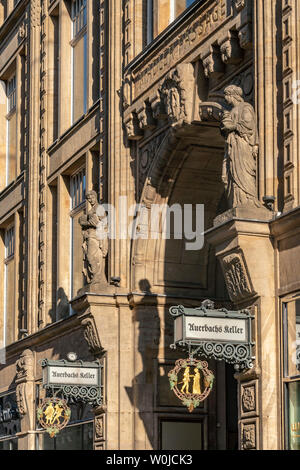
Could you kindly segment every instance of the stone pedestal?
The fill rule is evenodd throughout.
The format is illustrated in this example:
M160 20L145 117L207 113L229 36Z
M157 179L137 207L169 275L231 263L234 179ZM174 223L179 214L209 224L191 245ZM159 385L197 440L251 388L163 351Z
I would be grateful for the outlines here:
M245 450L256 449L262 449L267 450L280 448L279 357L279 338L276 330L277 318L276 311L275 288L274 253L267 214L272 220L272 213L259 209L247 217L239 211L233 210L216 219L214 223L214 227L206 232L206 240L214 246L216 254L221 264L228 292L232 301L237 309L249 308L255 316L253 328L253 339L257 345L254 350L256 355L254 370L236 376L239 383L239 414L240 448Z

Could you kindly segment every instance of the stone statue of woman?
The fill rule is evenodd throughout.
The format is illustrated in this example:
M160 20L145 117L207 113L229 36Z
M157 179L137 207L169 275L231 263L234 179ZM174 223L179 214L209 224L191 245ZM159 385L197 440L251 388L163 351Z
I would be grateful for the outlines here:
M81 216L79 220L82 229L83 237L84 268L83 272L89 285L97 287L107 284L105 273L105 261L108 251L107 226L106 221L106 213L104 207L98 203L96 191L89 191L86 195L86 199L92 208L86 214Z
M243 98L243 93L242 88L232 85L225 88L224 93L226 102L232 108L228 111L224 111L221 123L221 131L226 140L226 147L223 168L223 180L225 184L227 197L230 208L245 206L253 206L258 208L262 207L257 197L256 178L256 161L258 153L258 136L255 113L251 104L245 102Z

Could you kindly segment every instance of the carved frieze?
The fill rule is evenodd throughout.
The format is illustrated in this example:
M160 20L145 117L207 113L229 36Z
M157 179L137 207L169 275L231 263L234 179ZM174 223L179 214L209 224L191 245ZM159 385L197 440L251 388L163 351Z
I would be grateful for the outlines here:
M173 40L169 41L167 46L163 51L159 50L151 61L143 66L137 73L134 79L134 97L135 99L142 94L145 89L150 86L156 81L161 79L164 75L191 51L200 45L203 41L226 21L231 14L230 10L227 6L227 0L215 0L209 7L197 15L196 19L190 23L190 25L179 33Z

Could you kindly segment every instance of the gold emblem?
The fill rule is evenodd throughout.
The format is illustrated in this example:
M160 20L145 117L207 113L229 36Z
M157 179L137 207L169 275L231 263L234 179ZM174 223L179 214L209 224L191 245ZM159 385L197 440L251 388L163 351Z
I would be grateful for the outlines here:
M206 399L212 390L214 379L214 375L208 368L208 364L207 362L191 358L187 359L180 359L176 361L174 369L170 371L168 375L171 389L175 394L191 412L200 405L200 403Z
M48 432L51 438L55 437L68 423L71 415L71 411L66 402L66 401L59 398L47 398L42 401L40 406L37 410L37 417L38 421L43 428Z

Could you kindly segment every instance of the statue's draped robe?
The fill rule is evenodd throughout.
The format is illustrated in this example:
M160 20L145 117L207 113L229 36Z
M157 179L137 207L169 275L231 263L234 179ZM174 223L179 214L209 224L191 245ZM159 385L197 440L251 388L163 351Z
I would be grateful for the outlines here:
M226 190L228 201L231 207L235 207L247 205L253 205L260 208L260 204L257 197L256 178L256 155L258 143L258 135L254 110L251 105L243 101L233 108L230 112L225 114L222 124L222 130L227 135L226 142L226 150L223 171L226 182ZM227 134L226 130L226 123L233 123L236 129Z

